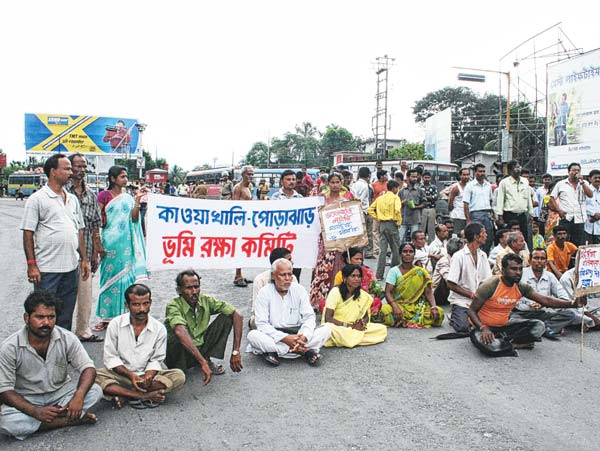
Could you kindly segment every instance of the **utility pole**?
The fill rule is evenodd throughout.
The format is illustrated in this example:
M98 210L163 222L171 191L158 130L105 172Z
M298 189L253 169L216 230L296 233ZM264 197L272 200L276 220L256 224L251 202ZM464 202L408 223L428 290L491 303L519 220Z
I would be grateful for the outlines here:
M387 139L388 117L388 76L389 68L393 63L395 59L385 56L376 58L376 66L377 82L376 107L374 116L372 118L372 129L375 141L375 152L377 160L387 158Z

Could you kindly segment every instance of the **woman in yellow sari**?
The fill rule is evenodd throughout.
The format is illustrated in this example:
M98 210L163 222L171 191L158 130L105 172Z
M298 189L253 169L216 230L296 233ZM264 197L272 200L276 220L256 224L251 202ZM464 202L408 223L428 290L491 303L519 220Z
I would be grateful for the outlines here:
M385 341L387 334L387 329L383 324L370 323L370 309L373 299L368 293L361 289L361 282L363 274L361 265L348 264L342 270L343 283L331 290L326 301L322 323L328 323L331 330L330 339L325 343L325 347L344 347L351 348L358 346L372 345Z
M381 312L382 319L385 324L393 327L426 328L441 326L444 316L444 310L437 306L433 295L431 277L424 268L413 265L415 250L413 243L404 243L400 248L401 264L390 269L387 275L385 294L387 304L382 307Z

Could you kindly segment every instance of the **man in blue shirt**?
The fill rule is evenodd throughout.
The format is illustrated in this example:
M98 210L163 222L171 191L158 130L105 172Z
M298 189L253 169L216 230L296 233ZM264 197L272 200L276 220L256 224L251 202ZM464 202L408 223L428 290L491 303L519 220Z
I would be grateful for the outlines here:
M491 185L486 178L486 168L484 164L479 163L474 166L474 171L475 179L468 183L464 189L463 200L464 211L467 225L473 222L479 222L485 227L487 234L487 239L485 244L482 248L486 254L489 253L492 243L493 232L492 213L492 190Z

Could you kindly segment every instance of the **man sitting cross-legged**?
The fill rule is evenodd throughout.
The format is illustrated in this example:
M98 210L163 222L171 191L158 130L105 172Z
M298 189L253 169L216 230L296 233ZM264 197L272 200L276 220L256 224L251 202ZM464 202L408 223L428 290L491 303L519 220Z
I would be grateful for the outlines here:
M227 341L233 326L233 348L230 360L230 368L235 372L240 372L242 368L241 356L239 351L243 328L243 317L231 304L200 293L200 277L194 270L186 270L179 273L176 278L177 290L180 296L170 301L167 306L165 322L168 334L166 364L170 368L178 368L184 371L199 364L203 378L204 384L209 384L213 374L218 375L223 374L225 370L223 366L214 364L209 357L223 359ZM219 314L210 324L211 315Z
M60 302L53 293L45 290L39 290L29 295L25 302L24 327L7 338L0 346L0 432L22 440L37 431L95 422L97 417L87 411L100 400L102 393L100 387L94 384L96 373L93 363L77 337L71 332L56 326L57 314L57 306ZM77 384L71 381L67 371L69 365L80 373Z
M533 287L521 281L523 270L523 261L520 256L514 253L509 253L503 257L501 264L503 273L499 276L493 276L484 281L477 290L468 312L469 318L474 326L471 330L470 337L473 344L483 352L494 357L517 355L515 349L532 349L535 341L539 341L545 330L544 322L536 319L509 320L509 316L514 307L523 296L546 307L559 308L570 308L583 306L586 302L585 297L576 301L568 302L546 296L536 292Z
M320 364L321 356L318 351L330 337L331 331L327 324L315 329L316 320L314 311L310 304L306 289L297 283L292 283L292 263L284 257L274 261L272 265L272 283L262 288L257 297L255 307L255 320L257 329L249 332L247 337L249 345L246 351L258 354L262 354L267 362L275 366L279 365L279 357L290 358L304 356L309 365L314 366Z
M164 325L149 315L152 300L150 288L142 284L132 284L125 292L125 305L129 311L113 319L107 329L104 347L104 368L98 370L96 380L107 397L111 397L116 408L122 408L124 399L128 399L131 406L139 409L156 407L165 400L165 394L181 387L185 381L185 374L180 369L164 370L162 364L165 358L167 333Z
M546 309L539 304L524 297L519 302L511 314L510 321L525 319L538 319L544 322L546 329L544 333L544 337L555 340L557 340L563 328L571 325L575 326L580 324L581 320L573 309ZM569 300L568 295L560 283L553 274L545 269L547 264L547 255L545 249L534 249L531 255L531 266L523 269L522 281L534 288L535 292L546 296L550 296L564 300Z

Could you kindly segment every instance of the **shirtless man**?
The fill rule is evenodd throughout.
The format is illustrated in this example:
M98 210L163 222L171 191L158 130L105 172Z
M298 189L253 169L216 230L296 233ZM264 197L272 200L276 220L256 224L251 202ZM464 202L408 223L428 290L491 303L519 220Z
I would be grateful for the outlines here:
M233 187L232 200L239 200L243 201L252 199L252 194L250 189L250 185L254 174L254 168L251 166L243 166L241 172L242 180ZM236 268L236 271L233 283L235 286L242 287L247 287L248 284L253 282L243 277L241 268Z

